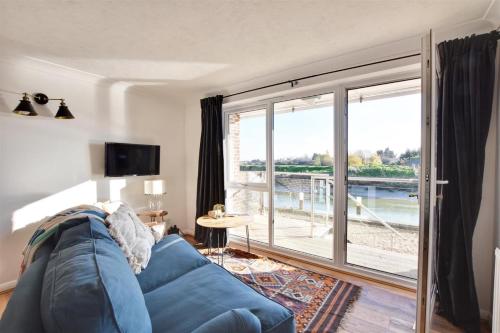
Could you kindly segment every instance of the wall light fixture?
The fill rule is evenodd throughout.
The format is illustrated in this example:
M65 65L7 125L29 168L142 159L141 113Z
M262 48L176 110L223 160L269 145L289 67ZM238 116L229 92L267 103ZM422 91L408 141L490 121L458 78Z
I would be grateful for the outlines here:
M14 113L25 116L37 116L38 114L34 109L32 103L31 105L30 97L38 104L43 105L47 104L50 100L56 100L60 101L60 105L57 112L55 116L56 119L73 119L75 118L70 111L63 98L50 98L46 95L42 93L37 93L33 95L26 93L22 93L23 96L18 105L13 111Z

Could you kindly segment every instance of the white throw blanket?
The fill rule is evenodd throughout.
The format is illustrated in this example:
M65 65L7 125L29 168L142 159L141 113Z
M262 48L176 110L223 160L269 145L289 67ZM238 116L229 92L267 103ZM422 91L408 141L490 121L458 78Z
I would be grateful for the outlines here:
M140 220L132 209L126 205L122 204L115 212L107 217L106 221L109 225L109 233L117 242L124 253L131 267L135 274L139 274L142 269L146 268L151 256L151 248L158 239L160 235L153 235L153 231Z

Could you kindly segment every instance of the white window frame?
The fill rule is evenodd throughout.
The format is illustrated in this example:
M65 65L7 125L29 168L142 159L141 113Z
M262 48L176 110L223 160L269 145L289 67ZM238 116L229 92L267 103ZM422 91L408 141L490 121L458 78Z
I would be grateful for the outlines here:
M321 83L320 88L302 88L298 91L291 90L284 92L280 92L278 96L246 104L237 102L238 106L223 106L224 119L224 139L225 157L228 146L228 123L227 118L229 114L266 108L266 143L267 149L266 160L266 183L251 183L245 184L229 182L228 166L229 162L227 158L225 160L226 188L240 188L257 191L264 191L268 193L269 221L269 238L267 244L250 239L252 246L258 249L314 263L332 269L356 275L390 284L408 288L412 290L416 289L416 280L346 263L346 199L347 143L347 91L358 88L420 78L421 76L420 68L404 66L398 63L400 69L391 68L384 73L379 74L373 69L366 68L352 70L352 77L345 76L335 81L328 81ZM274 189L274 143L273 104L289 100L316 95L326 94L327 93L334 93L334 142L332 143L335 166L334 178L335 182L334 221L341 221L334 224L332 259L322 257L274 245L274 209L273 205ZM243 245L246 240L241 237L229 234L229 240ZM426 147L421 147L423 154Z
M346 84L342 85L343 101L343 114L342 112L343 123L342 128L343 130L341 134L343 143L339 150L342 150L343 159L341 175L339 176L342 186L336 186L342 189L342 193L336 193L342 202L342 206L345 212L343 216L337 216L337 218L342 218L342 223L338 223L340 230L336 230L338 237L347 237L347 217L346 219L347 205L346 197L347 189L347 168L348 144L347 140L348 130L348 109L347 92L350 90L410 80L421 78L420 70L409 73L401 73L377 77L364 80L353 80ZM338 259L336 263L342 267L347 269L352 272L367 276L376 278L398 284L407 287L416 288L417 284L415 279L405 277L350 263L347 262L347 242L345 239L337 250ZM421 136L423 136L422 129L424 124L421 124ZM420 192L420 181L419 183L419 194ZM422 152L425 147L421 147Z
M268 193L269 216L273 212L272 206L273 202L270 189L272 186L270 179L270 169L272 164L269 159L270 135L270 126L269 122L270 104L258 102L256 103L250 103L243 106L232 108L223 108L223 123L224 133L223 137L224 161L225 186L226 198L227 200L227 191L230 189L243 189L251 191L264 192ZM266 177L265 182L258 183L246 182L236 182L231 180L230 169L230 158L227 158L229 150L229 142L228 138L229 132L229 115L236 114L266 109ZM258 244L261 246L273 247L269 242L273 238L269 233L268 243L261 242L250 238L250 242ZM241 237L229 234L229 238L236 240L241 240ZM273 227L268 222L270 234Z
M238 114L255 111L266 110L266 126L267 128L267 120L268 106L265 104L255 104L228 110L224 110L223 114L224 140L224 156L226 156L229 151L229 141L227 137L229 133L229 116L233 114ZM225 181L226 187L241 188L245 188L259 190L266 188L269 181L267 177L268 162L267 159L267 135L268 129L266 128L266 178L265 182L260 182L256 183L252 182L236 182L231 179L230 168L230 159L226 158L225 160L224 167Z

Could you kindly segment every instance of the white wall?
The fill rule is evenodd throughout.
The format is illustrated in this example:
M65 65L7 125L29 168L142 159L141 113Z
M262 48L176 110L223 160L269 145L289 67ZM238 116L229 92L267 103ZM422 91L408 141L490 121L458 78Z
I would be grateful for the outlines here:
M496 210L495 215L496 229L495 231L496 247L500 249L500 136L497 132L496 151L496 183L495 204ZM494 110L496 110L496 123L497 129L500 128L500 92L499 94L500 86L500 43L498 43L497 48L497 58L496 63L497 69L496 84L495 88L494 105Z
M5 287L18 276L22 250L40 219L77 204L84 203L93 203L97 200L122 199L137 208L144 206L143 181L151 177L131 177L120 179L104 178L104 141L156 144L161 145L161 174L155 178L165 178L168 192L165 202L172 223L179 223L185 220L184 149L184 104L168 96L159 97L144 90L113 82L98 77L25 58L5 54L0 54L0 90L23 92L44 92L50 97L64 97L76 120L57 120L52 117L59 105L55 101L43 106L33 104L41 116L35 117L24 117L11 114L20 97L0 91L0 287Z
M491 123L485 150L485 163L482 193L482 200L476 227L473 238L473 250L474 270L479 303L481 311L481 317L490 319L492 307L494 258L496 219L495 218L496 197L496 179L497 175L496 168L497 132L497 128L496 119L498 115L495 109L492 115Z
M185 232L194 235L195 224L196 206L197 180L200 137L201 133L201 116L200 99L205 96L201 94L192 94L186 102L185 117L185 156L186 166L185 170L186 182L186 219L181 229Z
M496 216L495 218L497 222L496 235L496 246L500 249L500 135L497 134L497 147L496 151L497 157L497 175L496 210ZM485 18L492 23L495 28L500 29L500 0L493 1L489 10L485 16ZM500 116L498 116L500 113L500 94L497 92L500 88L500 69L497 74L495 104L494 109L497 111L497 128L500 127ZM497 69L500 65L500 42L497 48Z

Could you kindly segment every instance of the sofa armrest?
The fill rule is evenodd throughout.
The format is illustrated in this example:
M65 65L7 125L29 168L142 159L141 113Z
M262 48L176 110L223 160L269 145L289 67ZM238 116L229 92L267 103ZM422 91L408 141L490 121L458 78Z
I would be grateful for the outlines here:
M212 319L195 329L192 333L236 333L234 332L243 333L261 333L261 325L259 319L247 309L234 309L225 312Z

